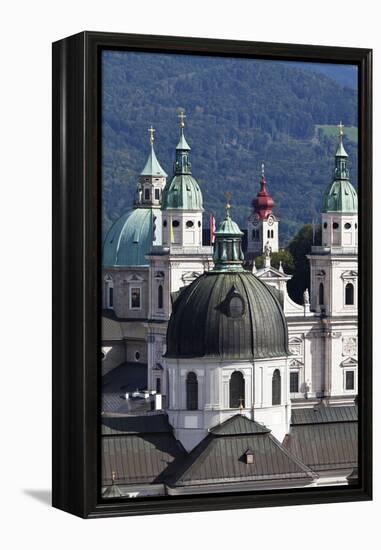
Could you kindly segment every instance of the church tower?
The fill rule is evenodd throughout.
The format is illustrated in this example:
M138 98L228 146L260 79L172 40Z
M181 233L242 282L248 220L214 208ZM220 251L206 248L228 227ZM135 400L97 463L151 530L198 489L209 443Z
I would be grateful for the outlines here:
M349 180L348 157L343 144L343 126L340 122L339 129L339 142L335 157L335 165L332 181L326 189L323 200L322 217L322 244L313 248L310 258L311 270L311 306L315 311L330 316L343 316L357 314L357 288L358 204L357 194Z
M179 113L180 138L176 148L173 176L163 190L161 204L161 225L162 245L152 247L149 257L149 288L148 341L148 387L166 395L167 391L167 384L162 367L167 325L172 309L172 303L175 294L213 266L212 247L202 245L202 231L203 197L198 183L192 175L189 146L184 135L185 119L184 111Z
M335 157L333 177L324 194L322 213L322 245L313 247L309 256L311 272L311 309L321 316L322 334L321 365L320 369L315 368L315 385L321 387L321 394L329 403L353 401L357 391L358 288L358 201L356 192L349 180L348 157L343 144L343 126L340 122L339 127L339 141Z
M176 156L174 166L174 174L172 179L164 191L162 203L163 219L163 245L173 247L185 247L188 249L196 249L202 246L202 223L203 203L201 190L191 171L190 152L191 149L186 140L184 134L185 120L185 115L182 111L179 116L180 122L180 138L176 148Z
M165 186L167 174L165 172L162 168L156 156L154 148L154 134L155 130L152 126L149 128L150 140L150 152L146 163L139 177L138 183L135 196L134 206L146 208L153 207L159 208L161 203L161 198L163 190Z
M248 219L247 232L247 236L248 242L247 246L246 259L251 260L257 256L263 255L266 245L271 248L271 252L278 252L279 248L278 239L278 219L273 213L274 202L266 188L266 182L264 170L264 164L262 164L262 172L260 182L260 190L255 198L252 202L253 211Z

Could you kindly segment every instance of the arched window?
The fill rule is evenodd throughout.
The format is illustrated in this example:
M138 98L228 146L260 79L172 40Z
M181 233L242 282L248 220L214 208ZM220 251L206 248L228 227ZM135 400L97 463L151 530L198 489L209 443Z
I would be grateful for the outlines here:
M242 405L245 408L245 381L242 373L238 371L234 371L231 376L229 387L229 408L238 408Z
M352 283L347 283L345 287L345 305L354 305L354 287Z
M275 405L280 405L281 401L281 379L280 372L277 368L273 373L272 382L272 404Z
M319 286L319 305L324 305L324 287L323 283L320 283Z
M189 372L187 376L186 383L186 406L187 410L198 410L198 383L196 374L193 372Z
M160 284L158 287L158 309L162 309L163 307L163 286Z
M274 238L274 230L271 230L271 238Z

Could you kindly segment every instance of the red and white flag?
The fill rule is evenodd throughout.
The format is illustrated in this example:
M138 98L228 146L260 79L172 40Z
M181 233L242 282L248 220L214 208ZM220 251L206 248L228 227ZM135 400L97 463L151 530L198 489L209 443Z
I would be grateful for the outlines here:
M212 213L211 215L210 213L210 242L212 245L215 241L215 233L216 227L215 218Z

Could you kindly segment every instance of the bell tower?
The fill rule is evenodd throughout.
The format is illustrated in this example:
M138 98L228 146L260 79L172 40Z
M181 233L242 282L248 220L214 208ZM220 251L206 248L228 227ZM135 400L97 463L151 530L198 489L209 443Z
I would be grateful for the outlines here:
M314 246L309 257L311 268L311 306L315 311L331 316L343 316L357 314L358 228L358 202L357 193L349 180L348 157L343 144L344 127L340 122L338 126L339 132L339 142L335 157L335 166L333 172L333 177L324 194L322 213L322 246Z
M271 248L271 252L278 252L279 248L278 239L278 226L279 220L273 213L274 202L266 188L266 181L265 177L264 164L262 164L260 183L260 190L252 203L253 210L248 219L247 230L247 237L248 241L246 255L246 259L250 261L254 258L263 254L266 246Z
M162 193L166 183L166 179L167 175L161 166L156 156L154 148L154 136L155 130L152 126L148 129L150 142L150 150L148 158L144 167L139 177L135 195L134 207L140 208L138 207L146 208L153 207L160 208Z
M189 146L184 135L185 121L186 115L182 110L179 114L180 137L176 149L172 178L165 187L162 194L160 217L162 240L161 246L153 246L149 258L149 284L148 341L148 384L151 390L160 387L160 392L166 395L168 390L166 376L162 366L162 358L165 351L165 342L167 325L172 309L172 303L177 293L204 272L209 270L213 265L211 246L202 246L202 226L203 204L202 192L197 181L192 175Z
M358 254L357 237L358 233L357 194L349 180L348 157L343 144L343 126L340 122L338 126L339 134L339 141L336 153L332 180L324 194L322 213L322 245L313 247L309 256L311 272L311 307L321 318L320 362L315 365L315 372L320 381L321 395L327 403L343 403L352 402L357 393L357 380L358 362L357 355L358 321Z

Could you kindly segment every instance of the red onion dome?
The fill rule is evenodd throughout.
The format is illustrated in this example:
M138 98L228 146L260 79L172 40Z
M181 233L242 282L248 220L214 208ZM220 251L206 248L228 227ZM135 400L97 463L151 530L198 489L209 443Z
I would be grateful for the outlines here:
M262 175L260 181L260 190L257 195L257 196L252 202L252 206L255 212L260 219L267 219L270 214L272 213L272 209L274 205L274 201L273 200L267 191L266 186L266 182L264 174L264 167L262 164Z

